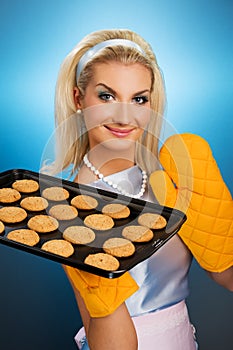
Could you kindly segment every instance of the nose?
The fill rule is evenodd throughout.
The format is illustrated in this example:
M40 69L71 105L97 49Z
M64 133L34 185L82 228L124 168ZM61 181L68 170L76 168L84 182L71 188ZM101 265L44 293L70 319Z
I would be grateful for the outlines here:
M123 102L119 103L115 103L111 105L113 106L111 118L113 123L125 125L128 124L132 124L134 119L133 116L132 109L132 105L128 103L124 103Z

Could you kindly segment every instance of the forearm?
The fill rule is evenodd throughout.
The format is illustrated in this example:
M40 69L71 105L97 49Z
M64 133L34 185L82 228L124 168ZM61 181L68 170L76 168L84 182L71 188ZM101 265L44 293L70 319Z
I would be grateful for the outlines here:
M91 318L90 320L88 332L87 336L90 349L93 350L120 350L118 349L125 350L137 350L137 337L133 322L129 314L124 302L115 312L108 316L99 318Z
M137 337L134 325L124 301L138 290L138 286L129 273L127 272L118 278L112 280L90 274L90 273L80 271L66 265L65 270L73 288L77 301L89 344L91 350L113 350L117 349L126 350L137 350Z
M233 266L220 273L215 272L211 272L207 271L208 275L217 283L230 291L232 291L233 293Z
M108 316L96 318L90 317L90 314L86 308L85 304L78 291L75 288L75 295L85 330L88 341L89 346L91 350L113 350L117 349L126 350L137 350L137 337L133 322L130 316L127 308L124 302L115 310L116 311Z

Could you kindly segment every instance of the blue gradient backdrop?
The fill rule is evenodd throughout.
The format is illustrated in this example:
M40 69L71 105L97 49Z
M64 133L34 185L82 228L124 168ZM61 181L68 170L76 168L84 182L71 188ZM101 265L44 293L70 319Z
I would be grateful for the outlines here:
M232 193L233 189L232 179L233 95L233 1L204 0L188 1L183 0L171 1L122 1L34 0L1 0L0 13L0 171L12 168L25 168L38 171L43 149L53 130L53 102L56 79L60 63L66 55L86 33L100 29L120 27L129 28L139 33L151 43L164 74L168 98L167 118L175 127L178 132L193 132L205 137L210 143L225 180ZM1 246L0 253L1 286L0 291L1 308L0 317L0 348L6 350L17 348L38 350L42 347L46 350L75 349L72 338L80 323L79 315L75 312L75 303L71 289L59 265L42 259ZM202 350L232 349L233 337L229 322L232 324L233 304L232 295L205 278L205 275L194 262L191 273L191 295L189 299L190 312L197 327ZM28 327L30 335L25 334L24 327Z

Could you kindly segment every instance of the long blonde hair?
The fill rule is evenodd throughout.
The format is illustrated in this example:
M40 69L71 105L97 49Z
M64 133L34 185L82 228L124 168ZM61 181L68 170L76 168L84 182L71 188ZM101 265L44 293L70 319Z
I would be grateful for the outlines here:
M134 48L122 46L107 47L102 49L93 59L88 62L82 71L78 83L78 87L81 95L85 95L85 89L93 74L93 66L96 62L117 61L121 62L125 64L138 63L142 64L150 70L152 78L151 99L151 108L154 114L159 117L154 118L150 118L148 129L137 143L136 154L137 163L141 165L149 174L157 168L156 161L146 161L145 150L149 151L157 160L158 148L158 140L161 127L165 103L165 93L163 77L152 49L148 43L140 36L134 32L126 29L113 30L102 30L94 32L84 37L72 51L66 57L61 66L56 85L55 104L55 119L57 131L56 140L57 153L52 172L55 173L63 170L72 165L72 173L78 169L82 161L84 154L89 150L89 145L87 133L77 133L76 131L83 128L83 117L75 118L75 122L72 122L72 117L76 112L76 107L74 97L74 87L77 86L76 77L76 69L80 59L85 53L89 49L101 42L112 39L125 39L130 40L138 44L146 55L144 55Z

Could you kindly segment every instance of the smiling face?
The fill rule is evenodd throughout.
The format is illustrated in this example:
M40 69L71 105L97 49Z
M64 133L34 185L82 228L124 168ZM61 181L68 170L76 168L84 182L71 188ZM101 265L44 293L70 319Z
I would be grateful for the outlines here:
M128 150L132 153L135 148L135 143L140 137L149 121L150 95L152 81L150 71L145 67L138 63L127 65L117 62L112 62L108 63L95 63L93 76L86 88L84 97L80 98L78 88L75 89L75 98L77 102L77 107L82 109L84 112L85 121L88 132L90 150L101 145L109 150L119 152Z

